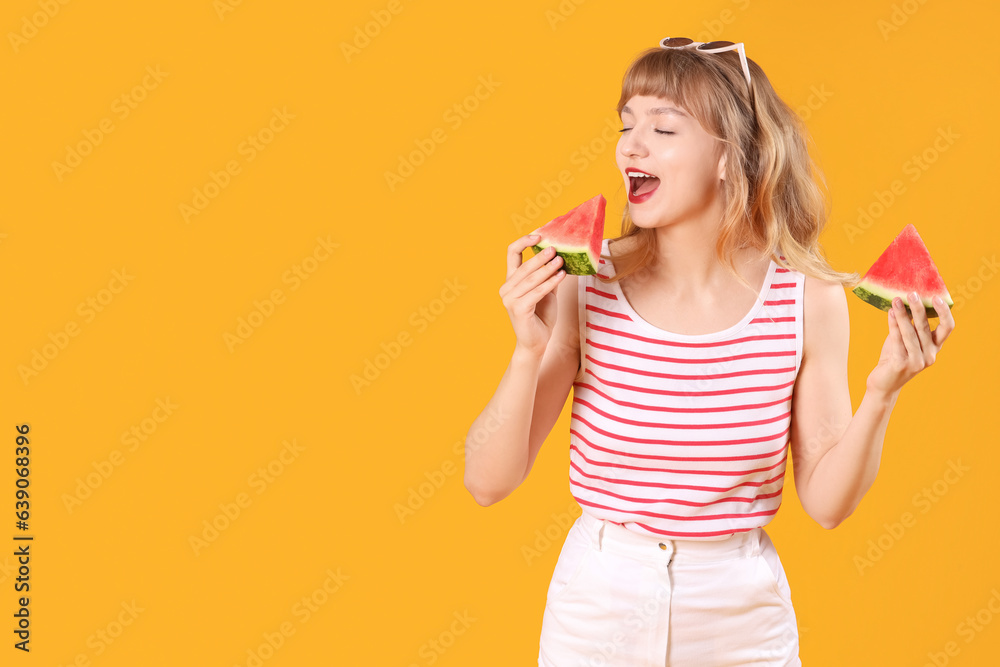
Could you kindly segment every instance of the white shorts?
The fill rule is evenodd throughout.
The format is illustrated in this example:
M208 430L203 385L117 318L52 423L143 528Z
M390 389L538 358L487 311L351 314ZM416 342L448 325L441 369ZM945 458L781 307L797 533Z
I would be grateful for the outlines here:
M615 523L594 518L584 510L567 534L548 589L541 630L538 663L540 667L645 667L800 666L798 632L788 581L775 548L762 527L721 540L669 540L638 534Z

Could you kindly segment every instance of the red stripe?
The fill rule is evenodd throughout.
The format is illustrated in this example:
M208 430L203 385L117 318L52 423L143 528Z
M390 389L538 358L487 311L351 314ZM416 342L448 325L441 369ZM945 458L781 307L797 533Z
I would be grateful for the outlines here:
M780 474L762 481L746 481L727 487L722 487L654 482L646 482L635 480L623 482L635 486L653 487L663 489L683 489L699 491L720 492L730 492L744 486L751 487L760 487L781 480L786 475L784 470ZM588 459L577 448L577 454L589 463L596 466L609 465L620 468L633 469L633 467L620 465L592 462ZM570 465L589 477L592 476L586 474L571 462ZM654 472L660 472L660 469L655 469Z
M585 406L594 412L610 420L634 426L655 428L674 429L711 429L742 428L772 423L790 417L790 411L780 415L760 420L714 424L709 423L689 424L674 424L638 421L616 416L598 408L591 403L579 397L574 397L574 409L579 405Z
M678 363L701 364L717 363L747 359L787 356L796 356L796 350L759 352L711 358L690 358L666 357L638 352L630 350L598 343L586 337L585 342L595 348L656 361Z
M635 470L641 472L663 473L670 472L676 472L693 473L707 475L744 475L749 473L773 470L788 460L787 452L778 462L765 468L759 468L748 471L737 470L715 471L687 470L672 470L665 468L647 468L616 463L593 461L587 458L576 444L570 444L570 451L576 450L577 454L590 465L608 468L617 468L621 470ZM674 461L692 461L714 460L710 457L693 457L687 460L682 457L670 456L657 457L637 454L629 454L601 447L593 447L593 449L608 452L617 456L631 456L635 458L659 458ZM658 484L642 483L635 480L627 481L619 479L610 479L587 474L571 461L570 467L579 470L580 474L597 479L624 484L634 484L638 486L659 486ZM775 456L784 451L788 441L784 445L767 456ZM580 436L579 431L573 431L574 435ZM748 458L764 458L760 456ZM749 457L735 457L744 459Z
M756 512L693 516L685 516L673 515L637 510L623 510L613 507L602 505L589 501L584 500L579 498L575 498L579 504L585 504L589 506L621 513L646 516L662 519L667 519L685 521L695 521L719 519L734 518L738 518L773 515L778 509ZM644 524L635 523L638 525L645 527Z
M617 296L613 294L599 290L596 288L588 285L585 291L594 293L606 298L614 300L617 300Z
M793 305L797 302L793 299L787 299L783 300L765 300L764 305Z
M727 346L752 341L795 339L795 333L781 334L766 334L747 336L735 339L712 342L679 342L647 337L594 324L587 320L586 327L594 330L624 337L639 341L670 346L694 348ZM774 318L774 321L790 321L795 318Z
M589 368L585 368L584 372L592 376L604 385L638 392L669 396L716 396L761 391L768 391L782 389L794 385L794 379L782 384L777 385L703 391L678 391L643 387L610 381L602 378ZM577 382L574 386L582 383Z
M759 500L764 500L782 495L782 489L770 493L757 495L752 498L739 496L735 497L723 497L704 502L665 498L648 499L631 497L583 484L570 478L570 482L576 487L618 499L638 503L667 503L693 507L705 507L716 504L730 502L741 502L749 504Z
M694 462L699 461L747 461L772 457L786 451L788 442L783 443L780 448L764 454L721 457L686 457L637 454L627 453L593 444L589 441L578 431L571 428L569 433L578 437L589 449L610 454L615 456L663 461L669 460L674 461ZM620 465L604 462L591 461L575 443L571 443L570 450L576 450L583 459L592 465L597 466L613 467L648 472L662 472L662 468L649 468Z
M603 392L593 385L577 382L572 386L592 390L609 401L621 406L653 411L685 413L691 414L758 409L769 407L783 403L791 399L791 395L769 402L729 406L720 406L700 408L687 408L670 406L648 405L618 400Z
M771 289L790 288L798 286L796 282L791 282L789 283L777 283L770 286Z
M599 366L613 370L651 377L686 380L716 379L761 374L783 373L796 370L794 367L786 368L772 368L750 369L728 373L691 375L661 373L630 368L599 361L587 354L584 358Z
M586 310L588 310L599 313L614 317L617 317L632 322L631 318L627 315L622 313L619 313L596 307L588 303L586 306Z
M596 427L575 411L571 415L571 420L576 419L601 435L619 441L656 445L671 445L682 446L686 445L705 446L719 446L765 442L771 441L783 436L790 431L790 427L786 427L783 431L773 435L742 439L726 440L712 440L702 441L696 440L686 441L680 440L658 439L639 438L621 435L617 435Z

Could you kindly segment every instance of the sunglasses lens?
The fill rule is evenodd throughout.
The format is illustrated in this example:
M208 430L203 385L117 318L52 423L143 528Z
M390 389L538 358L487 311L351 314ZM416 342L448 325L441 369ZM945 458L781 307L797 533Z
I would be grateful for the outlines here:
M661 46L670 47L677 47L686 45L690 44L694 41L690 38L678 37L673 38L666 38L661 41Z
M730 46L734 46L734 43L730 41L713 41L701 45L697 48L700 50L706 50Z

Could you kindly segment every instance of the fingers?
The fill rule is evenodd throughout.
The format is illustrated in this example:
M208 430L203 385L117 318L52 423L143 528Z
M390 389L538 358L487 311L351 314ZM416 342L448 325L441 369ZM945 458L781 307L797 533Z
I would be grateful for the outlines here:
M923 353L921 349L921 344L917 333L907 314L906 308L903 304L902 299L895 297L892 306L896 322L905 350L905 355L908 359L907 366L914 366L919 359L921 368L923 365ZM920 315L915 313L914 318ZM920 309L914 308L914 312Z
M895 299L889 309L889 329L888 340L891 341L890 356L894 351L902 358L906 358L906 348L904 343L902 337L899 313Z
M955 327L955 320L950 308L944 300L939 297L935 297L934 302L934 306L939 318L938 324L933 333L933 339L936 346L940 348L944 341L948 337Z
M544 265L532 268L528 274L511 287L510 295L514 298L519 298L536 289L537 302L549 289L538 290L537 288L550 278L559 273L565 274L565 271L559 271L563 266L563 258L557 255L553 247L550 246L524 264L529 267L533 263L544 262Z
M907 298L913 318L913 327L919 342L919 347L913 350L917 357L922 358L924 365L928 366L934 363L937 348L932 339L932 335L925 307L917 292L913 291L908 294Z
M508 246L506 280L510 280L517 269L522 263L522 254L525 249L535 244L540 237L537 235L526 235L517 239Z
M550 293L553 292L559 283L567 274L567 272L553 269L555 273L548 275L545 279L540 281L533 289L526 291L525 298L530 300L533 303L537 303ZM543 271L536 271L535 275L543 274ZM555 261L548 264L555 264Z
M562 267L562 258L556 255L555 248L549 246L526 261L522 263L522 252L536 243L541 238L537 235L526 235L512 242L508 247L507 260L507 279L498 291L502 299L519 299L532 290L543 283ZM536 302L551 289L546 289L537 294Z

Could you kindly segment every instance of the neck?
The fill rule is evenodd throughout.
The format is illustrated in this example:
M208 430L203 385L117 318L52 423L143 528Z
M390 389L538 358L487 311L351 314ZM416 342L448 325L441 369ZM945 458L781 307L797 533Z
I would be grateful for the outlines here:
M659 282L672 294L696 294L704 292L716 292L740 283L716 256L715 246L719 231L719 222L712 226L699 221L687 221L656 228L657 242L657 251L651 270ZM754 276L748 275L748 269L761 258L761 254L752 248L740 248L735 252L734 263L737 271L752 284Z

